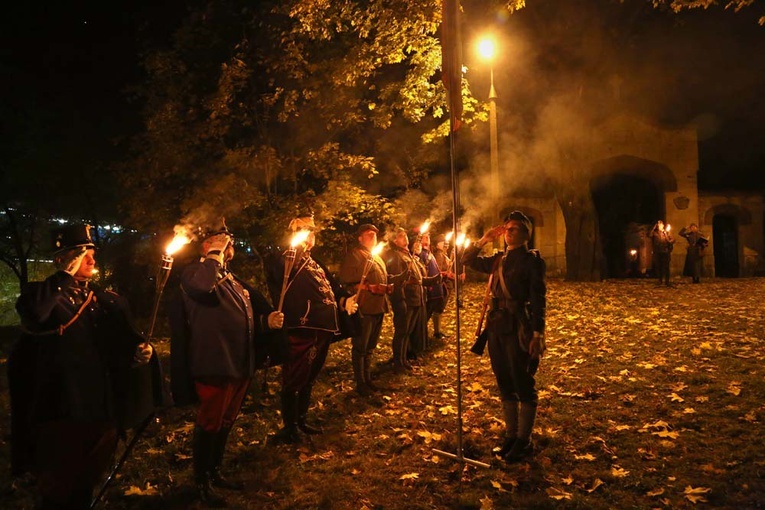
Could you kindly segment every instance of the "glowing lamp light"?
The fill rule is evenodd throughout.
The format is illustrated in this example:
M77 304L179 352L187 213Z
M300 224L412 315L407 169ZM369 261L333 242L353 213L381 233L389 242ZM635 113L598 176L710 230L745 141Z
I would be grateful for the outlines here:
M492 61L496 54L496 45L493 39L487 37L482 39L478 43L477 47L479 55L485 60L488 61Z

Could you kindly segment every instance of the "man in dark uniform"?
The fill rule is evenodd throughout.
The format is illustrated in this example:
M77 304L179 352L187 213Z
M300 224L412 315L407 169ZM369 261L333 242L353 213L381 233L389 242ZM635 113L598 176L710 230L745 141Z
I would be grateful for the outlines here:
M398 227L395 232L394 238L390 241L384 254L387 270L389 274L389 282L394 284L394 289L390 297L393 311L394 333L392 343L394 371L401 373L414 370L408 359L409 344L414 331L418 324L419 313L424 302L423 275L413 256L409 250L409 240L406 230Z
M368 396L379 389L372 383L371 373L372 358L380 336L384 314L389 310L387 297L388 291L393 289L387 283L388 277L385 262L376 254L372 252L377 245L377 235L379 231L373 224L362 224L357 231L358 245L349 252L341 265L339 279L351 289L357 289L359 328L352 337L352 361L356 390L361 396Z
M439 279L438 283L426 285L426 336L427 334L427 324L433 317L434 338L439 339L443 336L440 331L441 315L445 309L446 299L446 291L445 284ZM422 263L426 269L426 276L431 277L442 275L446 268L440 266L433 252L431 252L431 239L430 234L426 232L422 236L421 243L422 247L419 256Z
M695 223L691 223L687 230L684 226L679 233L680 236L685 238L688 243L685 264L685 273L689 273L692 277L693 283L699 283L703 264L703 257L705 249L708 244L708 239L698 231L698 227Z
M177 403L184 404L197 398L199 402L193 440L193 460L194 478L199 499L210 506L226 506L225 499L214 488L243 490L242 484L225 479L220 471L228 436L239 413L255 369L255 336L283 326L283 315L275 311L261 294L228 271L228 262L234 257L234 238L230 231L224 226L205 233L201 246L202 259L187 266L181 275L182 318L173 320L174 341L171 349L173 390Z
M538 368L540 356L545 352L544 337L546 302L545 263L536 251L527 249L532 227L531 221L521 211L514 211L505 218L504 223L487 231L479 241L465 250L463 258L466 265L478 271L490 274L491 306L487 322L488 344L492 367L500 390L506 427L506 437L498 453L509 463L520 460L532 452L531 435L536 415L538 399L534 376ZM477 256L483 246L496 240L500 235L504 235L506 250L487 257Z
M275 440L287 443L295 443L301 440L297 429L306 434L321 434L322 430L307 423L306 418L310 406L312 387L325 362L331 341L340 331L338 308L344 309L349 315L355 313L358 307L354 296L341 295L341 289L331 281L323 268L310 254L315 244L315 224L313 216L306 215L294 219L288 228L295 234L306 231L305 241L295 248L293 265L287 277L286 288L283 298L284 326L287 331L289 342L289 356L282 366L281 412L284 426L275 436ZM271 279L284 278L284 269L287 258L285 253L281 260L281 268L272 268ZM273 288L281 288L283 281L273 281Z
M435 237L435 248L433 251L433 255L442 275L443 281L443 291L444 295L443 299L444 307L440 312L433 311L434 339L440 339L445 337L441 330L441 319L443 310L446 306L454 288L454 284L455 276L452 269L452 264L446 249L446 240L445 235L441 234Z
M153 349L132 326L127 303L115 293L98 289L89 283L95 269L95 250L88 225L69 225L54 232L54 260L58 271L42 282L32 282L24 286L16 304L24 333L9 360L9 383L14 411L14 436L22 425L33 447L26 451L34 456L30 467L36 475L41 508L89 508L96 484L107 468L116 448L118 433L126 427L124 411L127 399L135 397L125 385L135 371L141 371L152 357Z
M663 221L659 220L650 233L652 239L653 251L658 279L658 285L664 284L670 287L670 270L671 254L675 240L670 233L670 225L665 225Z

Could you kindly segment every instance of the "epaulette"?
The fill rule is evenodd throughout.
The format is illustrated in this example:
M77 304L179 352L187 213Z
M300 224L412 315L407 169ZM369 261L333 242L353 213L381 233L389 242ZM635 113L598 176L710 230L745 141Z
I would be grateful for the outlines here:
M541 258L541 254L539 250L537 249L530 249L529 248L528 253L531 254L537 258Z

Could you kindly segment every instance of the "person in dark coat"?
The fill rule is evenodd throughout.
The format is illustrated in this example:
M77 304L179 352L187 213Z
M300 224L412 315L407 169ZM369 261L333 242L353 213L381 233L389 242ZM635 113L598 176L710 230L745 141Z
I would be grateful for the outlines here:
M256 336L282 327L284 316L273 309L263 296L228 270L228 262L234 257L234 237L225 226L205 233L201 245L202 258L186 267L181 276L181 294L184 324L173 324L175 341L171 347L171 372L174 395L178 404L188 403L189 397L183 390L192 387L199 402L193 438L193 469L198 499L211 506L226 506L226 500L215 488L243 490L242 484L225 478L221 473L221 466L229 434L240 410L256 368L255 360Z
M688 243L685 262L685 273L692 275L692 283L700 283L700 278L703 266L703 256L708 243L708 239L698 231L698 227L695 223L691 223L688 228L683 227L678 234L685 238Z
M282 255L276 264L271 264L270 276L272 289L285 289L283 296L277 296L283 304L284 322L289 342L289 356L282 366L281 408L283 425L274 438L277 442L296 443L302 440L298 431L311 435L323 433L322 429L307 423L307 414L310 407L312 388L326 360L330 344L341 332L339 309L350 315L356 312L358 308L355 297L340 286L310 254L316 240L315 234L316 226L312 215L303 215L291 221L289 228L294 235L300 233L305 236L304 241ZM287 258L294 255L294 261L284 282Z
M414 370L408 358L409 346L416 327L420 324L418 320L420 311L424 304L423 273L420 268L419 259L409 251L409 239L406 229L398 228L383 254L389 276L389 283L393 284L394 288L390 298L393 311L393 319L394 331L392 343L394 372L403 373Z
M670 286L670 269L671 255L675 241L673 237L670 233L670 224L665 225L660 219L650 232L653 246L654 262L657 273L659 286L663 283L667 286Z
M153 348L133 327L127 302L114 292L99 289L90 282L95 270L95 249L88 225L68 225L54 231L54 261L58 270L44 281L27 283L23 288L16 304L23 333L8 362L14 430L14 436L31 441L26 446L18 445L28 455L26 464L36 476L40 508L82 509L90 506L95 486L108 467L117 445L118 435L135 424L136 417L126 416L126 407L145 395L134 395L129 383L135 371L143 372L153 355ZM152 402L151 386L144 387L147 401ZM149 407L141 418L148 416L154 409Z
M531 437L537 410L538 396L534 377L545 349L544 339L546 304L545 264L538 252L527 249L532 227L531 221L521 211L514 211L504 218L504 223L487 231L479 241L464 251L463 260L466 265L476 270L490 275L491 307L486 325L490 358L501 396L506 426L506 437L498 452L507 462L515 462L529 455L533 450ZM506 250L489 256L477 256L483 247L501 235L505 238Z
M368 396L379 389L372 381L371 368L374 351L377 347L382 327L384 314L389 310L387 295L393 288L387 284L388 277L385 262L373 251L377 245L377 235L379 231L373 224L362 224L357 231L358 244L346 256L340 268L339 279L351 289L357 289L359 310L356 315L360 327L352 337L352 361L356 390L361 396Z
M442 277L437 283L426 285L426 336L427 334L427 323L433 318L434 338L439 339L443 337L441 331L441 317L446 305L446 287L442 279L447 268L440 266L434 252L431 252L431 238L430 233L425 232L422 236L421 243L422 247L420 252L419 257L426 270L426 277L433 277L439 275Z

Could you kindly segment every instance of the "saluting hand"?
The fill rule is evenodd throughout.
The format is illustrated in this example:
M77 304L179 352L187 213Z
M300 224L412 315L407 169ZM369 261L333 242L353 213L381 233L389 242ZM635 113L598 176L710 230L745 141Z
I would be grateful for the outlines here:
M269 314L267 319L268 327L271 329L282 329L284 322L284 314L278 311L274 311Z

